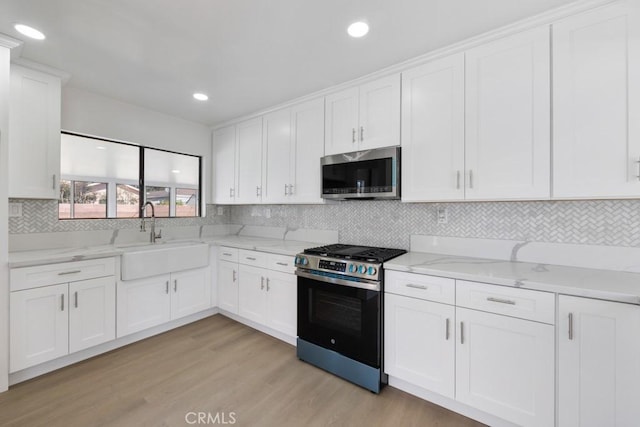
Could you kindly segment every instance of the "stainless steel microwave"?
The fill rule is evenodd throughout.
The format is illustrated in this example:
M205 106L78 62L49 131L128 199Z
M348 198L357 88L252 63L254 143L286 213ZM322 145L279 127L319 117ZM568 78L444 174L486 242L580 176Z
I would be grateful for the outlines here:
M321 159L322 189L322 198L338 200L400 199L400 147L388 147L326 156Z

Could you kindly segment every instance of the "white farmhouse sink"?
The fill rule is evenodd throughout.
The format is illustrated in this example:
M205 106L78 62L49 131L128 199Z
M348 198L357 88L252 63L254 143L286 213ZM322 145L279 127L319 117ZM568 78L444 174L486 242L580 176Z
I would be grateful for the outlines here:
M121 258L121 276L122 280L131 280L174 272L209 266L209 245L205 243L185 242L177 242L175 243L165 243L157 245L152 244L132 247L127 248Z

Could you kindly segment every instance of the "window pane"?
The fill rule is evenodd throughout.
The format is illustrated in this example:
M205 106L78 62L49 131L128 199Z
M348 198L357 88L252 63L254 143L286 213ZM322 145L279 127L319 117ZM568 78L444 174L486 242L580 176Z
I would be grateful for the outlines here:
M199 186L199 157L161 151L147 148L145 151L145 173L144 180L150 185L159 185L174 186L177 184L182 184L190 187Z
M106 181L113 179L122 182L133 181L133 183L138 182L139 170L139 147L74 135L62 134L61 139L61 176L66 177L90 177L98 181Z
M107 218L107 184L96 182L74 181L73 218Z
M164 187L146 186L146 201L153 203L156 217L170 217L170 188ZM145 216L150 217L151 213L150 212L145 214Z
M121 184L117 184L116 189L117 193L116 198L116 218L135 218L139 217L139 186L135 185Z
M59 213L59 219L67 219L71 218L71 182L67 180L61 180L60 183Z
M176 210L175 217L184 217L199 216L199 209L198 190L192 189L176 188Z

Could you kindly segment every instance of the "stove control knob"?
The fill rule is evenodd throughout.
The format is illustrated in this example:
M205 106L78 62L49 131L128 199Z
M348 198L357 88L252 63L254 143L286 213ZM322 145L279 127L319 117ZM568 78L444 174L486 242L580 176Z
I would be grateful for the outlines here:
M360 265L358 268L358 272L361 274L365 274L366 272L366 267L364 265Z
M368 274L371 275L375 275L377 273L377 269L374 267L370 266L367 271Z
M300 263L300 259L297 255L294 260L294 264L296 264L296 265Z
M300 256L301 257L296 257L295 262L297 264L302 265L306 265L308 264L308 260L306 257Z
M354 264L350 264L349 267L349 272L351 273L355 273L357 270L357 266Z

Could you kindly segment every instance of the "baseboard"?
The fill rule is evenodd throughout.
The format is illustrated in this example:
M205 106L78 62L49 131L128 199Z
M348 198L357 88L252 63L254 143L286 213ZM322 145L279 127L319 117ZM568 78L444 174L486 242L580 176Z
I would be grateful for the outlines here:
M219 313L226 317L248 326L259 331L272 336L291 345L296 346L296 336L291 336L258 323L247 319L234 313L232 313L222 309L219 309Z

